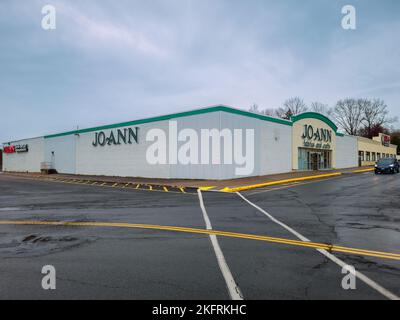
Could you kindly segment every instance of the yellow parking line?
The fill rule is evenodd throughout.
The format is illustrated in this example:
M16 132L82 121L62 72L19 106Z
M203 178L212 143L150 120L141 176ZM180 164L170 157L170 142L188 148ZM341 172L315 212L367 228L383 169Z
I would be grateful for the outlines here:
M276 243L309 248L326 250L330 252L338 252L356 255L377 257L387 259L396 260L400 260L400 254L362 249L331 245L322 243L312 242L265 236L213 230L201 229L185 227L167 226L143 224L120 223L102 222L74 222L52 221L38 221L32 220L28 221L20 220L14 221L5 220L0 221L0 225L40 225L55 226L100 227L125 228L146 229L181 232L186 233L212 235L261 241L272 243Z
M67 179L59 177L49 178L45 177L41 177L38 180L50 182L64 183L69 184L76 184L85 185L114 188L118 187L122 189L128 187L129 185L133 185L133 183L125 183L127 184L119 183L115 183L112 185L107 185L108 182L95 181L78 179ZM167 192L175 194L180 194L182 193L190 195L196 195L194 194L185 192L185 188L179 188L178 187L179 191L172 191L168 189L171 186L160 186L160 189L155 189L153 185L144 185L142 189L140 184L136 184L135 189L147 191L162 192ZM16 175L9 175L14 176L20 177L24 179L34 179L37 177L28 177L21 175L22 176ZM144 188L146 186L149 188Z

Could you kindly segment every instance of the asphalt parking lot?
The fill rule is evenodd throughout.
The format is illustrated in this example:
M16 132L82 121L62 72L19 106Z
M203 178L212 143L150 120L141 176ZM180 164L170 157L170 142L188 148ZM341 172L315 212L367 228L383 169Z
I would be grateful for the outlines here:
M0 174L0 299L232 299L232 289L240 299L392 299L400 296L400 261L347 253L333 253L333 259L312 248L287 244L216 235L217 244L206 234L134 227L124 227L123 224L187 227L199 230L208 229L298 241L300 236L315 242L400 254L400 175L378 175L366 173L323 180L252 190L239 194L233 193L207 192L185 194L79 185L20 178ZM355 290L344 290L341 285L343 277L342 268L336 259L354 267L363 277L357 279ZM41 269L45 264L56 267L57 290L43 290ZM70 225L13 224L12 221L37 221L70 222ZM1 221L12 222L1 226ZM85 221L87 225L74 224ZM90 225L95 222L105 225Z

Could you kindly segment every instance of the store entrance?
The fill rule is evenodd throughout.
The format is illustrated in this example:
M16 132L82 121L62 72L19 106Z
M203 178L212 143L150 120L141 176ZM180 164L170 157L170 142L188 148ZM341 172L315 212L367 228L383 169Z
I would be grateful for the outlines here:
M303 148L299 148L299 157L298 161L299 167L298 165L299 170L319 170L330 169L331 165L332 151L328 150L312 149Z
M320 153L312 152L314 153L310 153L311 161L310 169L313 170L317 170L319 169L320 157L321 157Z

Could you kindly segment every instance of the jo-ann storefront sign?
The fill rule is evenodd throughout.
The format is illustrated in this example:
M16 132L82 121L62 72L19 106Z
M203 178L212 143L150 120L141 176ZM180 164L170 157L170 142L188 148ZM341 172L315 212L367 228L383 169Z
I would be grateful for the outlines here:
M99 146L102 147L108 145L113 145L130 144L134 143L138 144L138 132L139 128L135 127L134 129L131 128L119 129L116 131L111 130L107 135L104 131L96 132L92 144L95 147Z
M327 129L319 128L315 128L311 125L304 125L304 129L303 133L301 137L303 140L303 146L305 147L323 149L329 149L331 148L332 138L332 131Z

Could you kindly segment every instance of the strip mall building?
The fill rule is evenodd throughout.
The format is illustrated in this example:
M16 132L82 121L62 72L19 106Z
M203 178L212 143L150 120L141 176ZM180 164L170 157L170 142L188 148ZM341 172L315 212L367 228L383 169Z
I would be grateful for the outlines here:
M381 157L396 157L397 146L390 144L390 137L384 135L371 139L345 135L339 132L335 123L320 113L308 112L295 116L289 121L244 111L224 106L215 106L186 112L116 124L3 143L3 170L13 172L39 172L44 169L53 169L60 173L71 174L183 179L214 179L218 180L290 172L294 170L326 170L371 165ZM198 162L182 163L176 160L179 149L187 143L178 133L188 129L199 136L206 132L231 132L235 138L239 129L247 133L252 132L254 147L253 161L250 172L245 172L242 176L237 170L240 164L220 158L233 158L226 152L232 143L234 147L240 144L244 153L249 142L244 139L227 141L227 135L221 134L216 142L211 136L206 145L210 160L202 162L200 154ZM148 138L155 129L166 132L166 153L176 161L155 164L148 160L148 153L155 141ZM172 138L171 127L176 131ZM203 137L199 144L204 142Z

